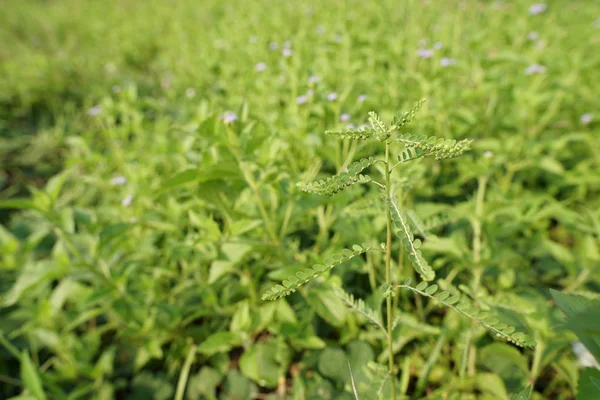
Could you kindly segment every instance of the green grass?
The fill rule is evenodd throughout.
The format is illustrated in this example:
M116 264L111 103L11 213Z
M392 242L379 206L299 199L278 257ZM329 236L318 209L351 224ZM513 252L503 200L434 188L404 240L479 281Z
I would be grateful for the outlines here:
M375 398L383 373L373 362L387 363L379 331L358 314L350 312L331 288L336 284L377 310L383 298L369 295L383 279L383 256L375 253L341 265L286 299L265 303L260 296L275 283L356 243L383 243L386 223L361 186L326 199L302 192L296 185L343 171L353 160L371 156L380 147L333 138L324 131L365 123L372 109L387 121L422 97L428 99L407 132L456 139L473 138L473 150L458 160L426 161L400 172L412 191L403 201L423 219L446 211L450 221L423 241L421 249L440 279L457 287L537 341L535 349L521 349L496 340L481 327L401 290L393 300L400 316L393 337L399 391L408 398L418 392L433 399L507 399L531 383L534 399L575 399L579 372L571 344L577 337L562 328L564 320L547 289L597 298L600 287L600 108L599 2L549 0L547 12L532 16L526 1L255 1L24 1L4 5L0 24L0 398L97 399L249 399L353 399L353 381L361 399ZM393 249L393 281L403 260L399 247ZM235 122L226 125L221 118L228 109L238 114ZM440 42L431 59L416 52ZM532 63L546 67L545 73L525 74ZM291 57L282 55L285 41L290 41ZM457 64L443 67L442 57L455 59ZM589 125L579 121L586 112L593 115ZM113 185L111 179L123 176L127 182ZM402 278L414 274L404 265ZM255 71L261 61L268 69Z

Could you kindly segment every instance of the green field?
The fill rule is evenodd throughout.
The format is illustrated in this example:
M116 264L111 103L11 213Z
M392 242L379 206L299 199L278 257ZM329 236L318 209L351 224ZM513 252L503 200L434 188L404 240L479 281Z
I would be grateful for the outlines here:
M527 1L423 0L299 0L143 0L4 0L0 12L0 399L26 400L65 399L267 399L437 399L460 400L483 399L600 399L600 367L590 354L600 355L600 2L556 0L535 4Z

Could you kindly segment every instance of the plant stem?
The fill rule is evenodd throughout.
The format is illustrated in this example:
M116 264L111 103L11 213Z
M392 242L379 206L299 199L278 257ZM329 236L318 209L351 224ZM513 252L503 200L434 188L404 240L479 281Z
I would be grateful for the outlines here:
M240 161L240 169L247 183L251 189L256 199L257 205L259 209L261 215L265 224L265 227L272 241L275 245L279 245L279 239L276 234L268 214L262 200L259 189L250 172L246 168L246 164Z
M434 349L430 353L426 363L423 367L416 385L415 396L416 398L420 398L424 391L426 387L432 367L437 361L441 353L443 345L444 345L447 338L447 333L445 329L444 329L436 342Z
M483 273L481 266L481 257L482 241L481 237L482 229L482 222L484 210L485 193L488 180L488 176L482 176L478 178L478 186L475 203L474 217L472 220L473 238L472 242L474 271L473 272L473 278L471 286L473 302L476 306L478 303L478 293L481 281L481 277ZM477 322L473 321L471 331L468 332L463 353L459 373L462 378L465 374L468 366L474 366L476 361L475 359L476 351L475 347L471 345L472 335L472 330ZM468 369L471 376L475 374L474 367Z
M176 391L174 399L177 400L182 400L183 398L191 367L194 360L195 353L196 355L197 345L192 345L182 368L178 382Z
M392 386L392 399L396 400L396 383L393 375L394 367L393 353L392 336L392 327L393 315L392 300L389 296L386 298L387 320L387 327L388 333L387 337L388 355L388 365ZM386 223L387 227L385 264L386 272L386 283L391 286L391 246L392 230L391 223L392 223L390 210L388 209L386 213ZM386 141L385 154L385 184L386 198L390 199L390 171L389 167L390 157L389 151L390 145L388 141Z
M402 278L402 273L404 261L404 252L405 250L403 246L399 246L398 261L397 278L397 282L400 282ZM398 307L400 294L400 288L396 288L395 292L396 294L393 301L393 308L395 311ZM403 207L403 191L400 187L397 197L399 207Z
M532 364L530 373L529 382L533 389L538 378L540 373L541 363L541 359L546 347L545 343L541 340L537 339L537 344L535 348L534 356Z
M475 217L472 224L474 233L473 240L473 257L476 268L480 268L481 256L481 219L482 221L484 203L486 187L488 178L484 176L478 179L478 188L475 207Z

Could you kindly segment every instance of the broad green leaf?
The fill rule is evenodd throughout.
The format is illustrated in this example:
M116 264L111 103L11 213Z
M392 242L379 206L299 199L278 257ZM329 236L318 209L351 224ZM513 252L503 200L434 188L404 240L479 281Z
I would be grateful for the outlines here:
M200 180L201 176L201 171L196 168L190 168L175 174L165 181L161 186L157 194L161 194L179 186L186 184L191 182Z
M315 284L311 289L309 293L306 297L306 300L316 312L321 317L334 326L340 327L344 323L348 311L344 303L331 289L329 285L323 284Z
M342 349L329 347L320 354L318 366L319 370L324 376L343 383L349 382L349 373L346 354Z
M204 398L208 400L217 400L216 393L217 389L223 377L214 369L210 367L203 367L199 373L190 377L187 387L186 394L186 400L200 400Z
M222 331L213 334L210 336L198 346L198 352L205 355L209 356L221 352L226 352L237 346L241 344L242 340L239 334L231 332Z
M549 290L559 308L564 312L567 318L566 321L567 327L574 332L589 351L593 354L596 359L600 359L600 301L596 300L593 301L577 295L566 295L552 289Z
M490 394L496 399L504 400L508 399L508 395L503 380L497 375L493 373L487 373L483 372L478 374L475 379L475 385L481 392Z
M250 313L250 309L248 301L243 301L237 304L237 308L232 318L230 325L230 331L235 332L240 332L247 331L250 329L252 321ZM271 305L270 303L267 305Z
M273 388L277 386L279 377L278 364L276 360L276 345L273 341L267 342L257 343L244 352L239 361L242 373L263 387Z
M47 398L45 393L43 389L42 383L40 377L38 373L38 369L34 366L29 354L26 350L21 353L21 367L20 371L21 379L26 389L38 400L46 400Z
M523 389L517 393L516 393L511 396L511 400L529 400L531 395L531 386L529 385Z
M219 399L228 400L246 400L255 398L258 392L256 385L249 379L241 374L236 370L231 370L226 377L222 395Z
M577 400L591 400L600 399L600 370L593 368L586 368L582 370L581 369L578 386Z
M34 209L38 210L39 209L31 199L25 198L14 198L12 199L4 200L0 200L0 209Z
M479 352L478 361L482 367L499 375L507 385L509 390L515 390L522 387L527 380L529 371L528 362L527 358L514 347L503 343L493 343L486 346Z

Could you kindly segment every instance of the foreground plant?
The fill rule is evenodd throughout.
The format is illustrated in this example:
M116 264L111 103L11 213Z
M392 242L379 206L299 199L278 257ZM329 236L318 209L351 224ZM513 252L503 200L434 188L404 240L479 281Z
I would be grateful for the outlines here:
M414 236L413 229L425 240L428 228L447 221L446 216L438 216L431 222L422 222L413 212L402 207L394 191L411 187L410 175L394 179L392 173L404 164L427 157L442 160L460 156L469 149L472 140L466 139L459 141L431 136L402 133L402 129L411 122L425 100L420 100L407 112L398 114L390 124L385 124L375 112L369 112L369 127L356 130L326 131L327 134L343 139L380 141L384 146L384 158L367 157L355 162L343 172L323 180L299 185L304 191L327 196L331 196L356 184L372 184L379 193L382 206L380 210L386 214L386 241L379 246L365 244L353 246L325 259L323 264L318 264L298 272L266 291L262 300L275 300L290 294L306 283L338 265L372 250L384 251L385 282L384 287L386 323L381 317L379 312L368 307L362 299L357 300L351 295L336 287L335 291L349 307L358 312L382 330L388 353L388 374L391 378L392 398L396 398L395 370L392 343L392 330L394 326L394 313L397 305L391 301L397 289L407 289L418 295L429 298L479 323L497 336L519 346L528 347L534 345L530 338L513 327L503 323L489 313L480 311L467 295L445 282L429 283L435 279L435 272L423 255L420 249L422 241ZM402 285L392 281L392 238L394 232L401 244L398 262L400 267L406 257L422 281L413 287L409 278ZM381 180L377 180L365 173L367 169L379 163L383 164ZM392 144L402 144L405 148L393 159L391 151Z

